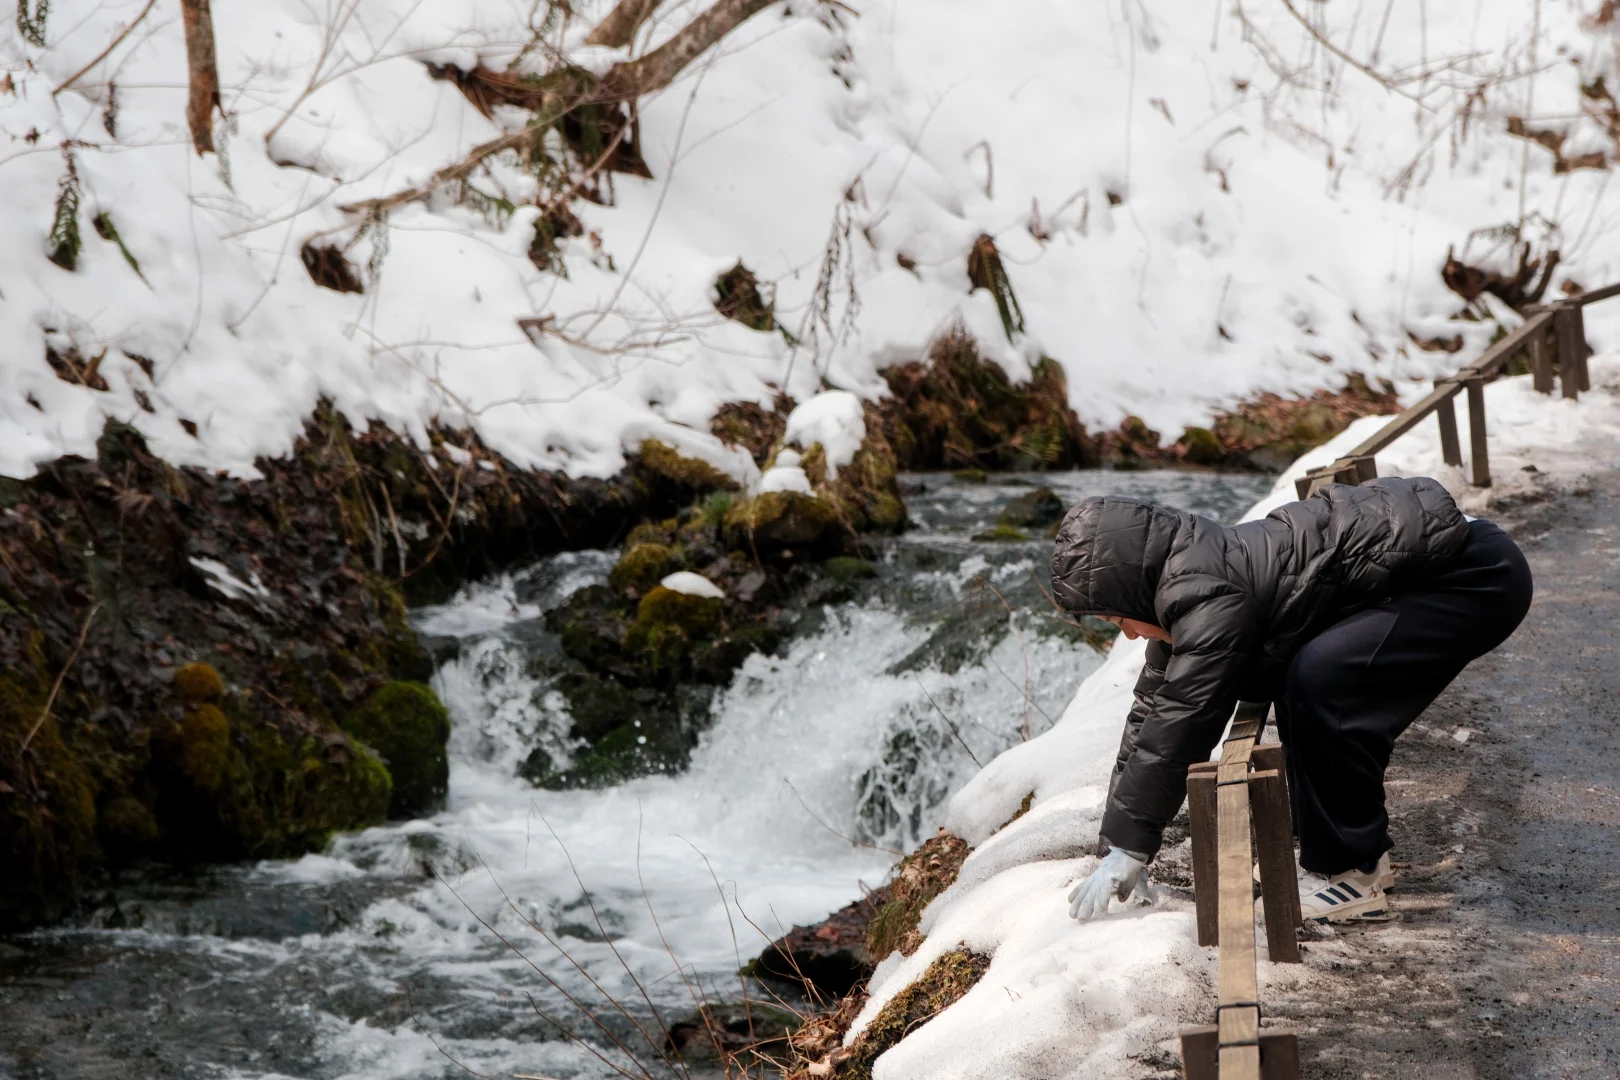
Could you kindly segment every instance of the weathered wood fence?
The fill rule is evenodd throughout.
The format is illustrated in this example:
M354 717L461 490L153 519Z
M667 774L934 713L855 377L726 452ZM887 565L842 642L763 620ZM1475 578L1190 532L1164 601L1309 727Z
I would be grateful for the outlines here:
M1582 308L1592 303L1620 295L1620 283L1533 309L1523 325L1488 348L1482 356L1449 378L1438 380L1433 391L1331 465L1313 470L1295 483L1300 499L1327 483L1358 483L1377 476L1375 456L1432 414L1438 421L1444 460L1449 465L1463 465L1454 400L1460 394L1466 394L1470 429L1470 481L1476 486L1490 486L1484 385L1499 374L1516 354L1525 352L1536 391L1549 394L1554 390L1554 365L1563 397L1573 399L1590 388Z
M1298 1047L1294 1032L1261 1028L1253 870L1258 862L1269 960L1284 963L1301 962L1296 930L1301 918L1294 861L1291 813L1281 745L1259 745L1270 705L1244 702L1238 706L1219 761L1193 766L1187 780L1199 944L1220 946L1216 1024L1184 1028L1181 1039L1184 1080L1298 1080ZM1437 418L1445 463L1463 465L1454 398L1466 393L1470 428L1470 481L1478 487L1491 484L1483 387L1522 352L1526 354L1535 390L1550 395L1557 380L1566 399L1590 388L1583 314L1584 305L1620 295L1620 283L1532 310L1526 321L1453 376L1436 382L1435 390L1329 466L1313 470L1295 483L1301 499L1328 483L1358 483L1377 476L1376 455L1432 414Z

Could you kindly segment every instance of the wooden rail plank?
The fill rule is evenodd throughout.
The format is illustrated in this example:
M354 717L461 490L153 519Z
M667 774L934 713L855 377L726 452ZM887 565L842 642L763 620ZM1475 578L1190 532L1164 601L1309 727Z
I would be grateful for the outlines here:
M1583 306L1620 295L1620 282L1572 297L1565 302L1577 306Z

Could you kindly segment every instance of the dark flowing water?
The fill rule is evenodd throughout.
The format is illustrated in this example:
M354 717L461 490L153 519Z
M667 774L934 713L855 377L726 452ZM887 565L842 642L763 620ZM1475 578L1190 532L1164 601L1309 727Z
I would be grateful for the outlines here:
M655 1018L691 1015L697 987L712 1000L736 1000L744 991L735 969L785 926L817 920L882 880L898 851L933 833L947 797L996 752L1051 725L1100 656L1053 612L1042 594L1051 542L976 543L1008 500L1046 483L1068 504L1091 493L1137 496L1230 522L1270 489L1270 478L1200 472L1084 472L1004 477L982 486L933 475L906 478L915 529L889 545L856 598L804 613L800 634L777 656L754 655L709 705L714 719L686 771L596 791L540 792L514 775L535 744L564 762L571 751L565 703L551 687L561 655L541 616L576 589L604 579L614 553L574 552L469 588L452 602L414 616L447 656L434 681L453 715L450 799L439 815L342 836L322 855L186 874L150 871L117 884L82 918L52 929L0 940L0 1075L27 1080L176 1077L335 1080L484 1076L604 1077L662 1068L638 1029L663 1042ZM569 998L598 1013L598 1026Z

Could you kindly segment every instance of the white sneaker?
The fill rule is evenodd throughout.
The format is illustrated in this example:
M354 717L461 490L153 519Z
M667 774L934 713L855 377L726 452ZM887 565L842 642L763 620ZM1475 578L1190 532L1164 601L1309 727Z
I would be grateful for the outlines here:
M1380 867L1368 874L1354 869L1328 877L1308 873L1300 876L1299 893L1302 919L1306 921L1340 922L1388 914L1388 901L1380 881Z
M1380 858L1376 867L1375 871L1380 889L1387 893L1394 890L1396 881L1389 854L1385 852ZM1261 881L1261 873L1258 863L1254 863L1253 878L1258 885ZM1306 875L1306 871L1296 866L1296 872L1302 884Z

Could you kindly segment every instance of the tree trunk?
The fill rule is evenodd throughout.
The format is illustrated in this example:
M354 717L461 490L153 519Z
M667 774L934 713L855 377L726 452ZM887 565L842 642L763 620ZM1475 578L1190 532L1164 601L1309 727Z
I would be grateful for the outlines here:
M664 88L695 59L750 17L772 4L776 0L717 0L714 4L663 45L642 57L615 65L602 79L599 100L630 100Z
M215 150L212 134L213 112L220 107L220 100L214 36L211 17L210 0L181 0L189 70L189 91L187 117L194 147L198 155Z
M620 0L616 7L598 25L586 39L588 45L617 48L629 45L642 24L650 17L658 5L659 0Z

